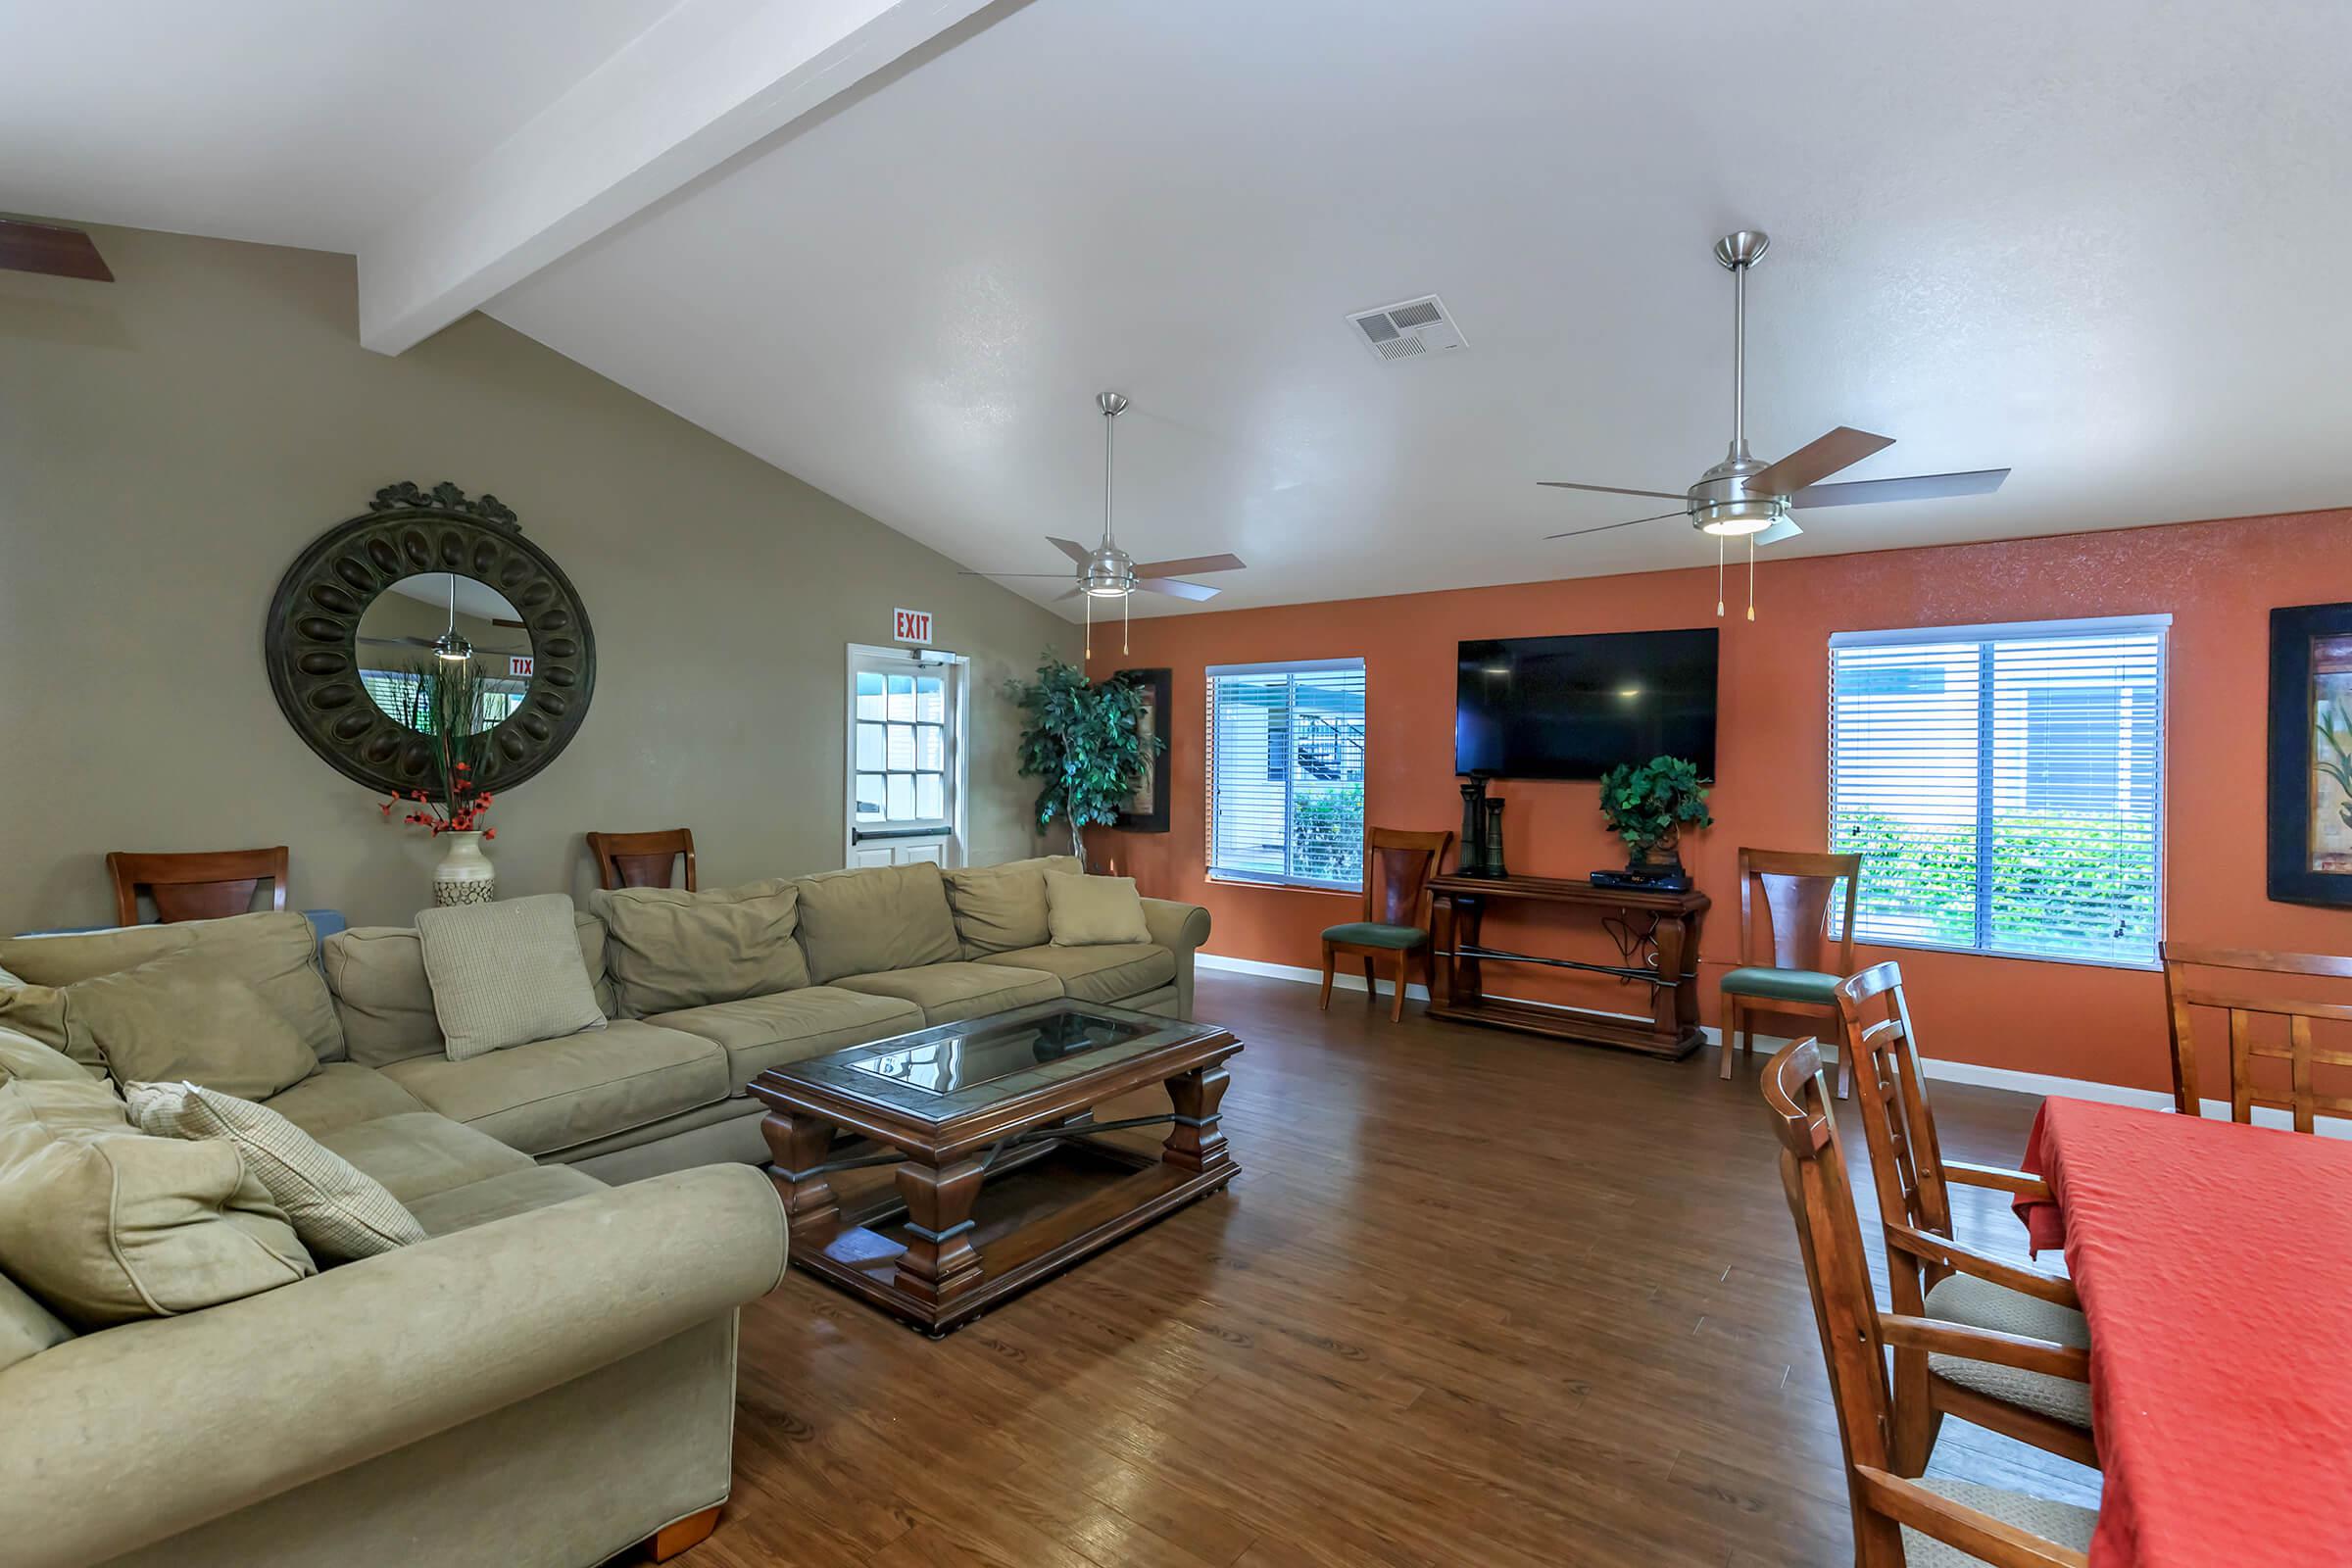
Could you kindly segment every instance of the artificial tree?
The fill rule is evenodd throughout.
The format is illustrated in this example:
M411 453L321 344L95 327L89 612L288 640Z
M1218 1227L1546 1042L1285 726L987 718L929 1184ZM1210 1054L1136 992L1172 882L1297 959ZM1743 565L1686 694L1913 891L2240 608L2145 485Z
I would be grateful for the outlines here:
M1020 774L1044 780L1036 801L1036 818L1042 828L1061 819L1069 825L1072 853L1084 861L1083 826L1111 823L1144 781L1163 743L1143 727L1144 696L1140 689L1117 675L1101 682L1089 681L1083 669L1048 652L1031 681L1007 680L1004 693L1022 710L1025 720L1020 739Z
M1624 763L1610 769L1600 780L1600 807L1605 819L1630 849L1629 866L1634 869L1680 871L1679 838L1684 825L1708 826L1713 822L1705 802L1710 783L1690 760L1660 755L1642 764Z

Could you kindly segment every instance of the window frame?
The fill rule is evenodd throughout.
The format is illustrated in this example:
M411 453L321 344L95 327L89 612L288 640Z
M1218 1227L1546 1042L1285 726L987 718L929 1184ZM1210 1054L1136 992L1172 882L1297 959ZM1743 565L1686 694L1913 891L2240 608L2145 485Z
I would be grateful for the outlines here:
M967 840L968 787L968 656L942 649L926 647L849 644L848 648L844 732L844 795L845 866L857 868L881 846L933 849L940 864L961 865ZM860 673L878 671L886 675L937 672L944 676L943 767L881 770L885 779L892 773L940 776L945 815L913 819L900 823L862 824L857 815L857 788L860 772L858 754L858 681ZM907 720L911 727L929 725L930 720Z
M1354 672L1362 684L1364 737L1364 786L1368 795L1369 770L1368 666L1361 656L1209 665L1204 669L1204 873L1210 881L1226 885L1287 888L1361 899L1364 868L1359 858L1356 878L1348 881L1265 873L1217 865L1217 787L1218 682L1221 678L1345 672ZM1282 774L1284 856L1286 866L1292 858L1298 790L1295 749L1288 738L1296 732L1295 684L1293 702L1285 711L1285 744L1291 755Z
M2151 633L2155 641L2155 728L2152 752L2153 784L2149 817L2152 868L2150 955L2142 960L2033 952L1991 945L1992 923L1981 912L1977 925L1987 945L1941 943L1915 937L1876 937L1862 930L1866 914L1857 903L1855 943L1860 946L2159 973L2167 928L2169 749L2171 714L2171 612L2131 615L1843 631L1831 634L1827 652L1825 836L1833 851L1838 849L1838 657L1840 650L1977 643L1988 677L1992 666L1991 647L2002 642L2089 641ZM1973 783L1979 800L1977 901L1982 911L1992 894L1984 847L1992 820L1993 756L1988 744L1998 686L1981 676L1978 693L1980 741Z

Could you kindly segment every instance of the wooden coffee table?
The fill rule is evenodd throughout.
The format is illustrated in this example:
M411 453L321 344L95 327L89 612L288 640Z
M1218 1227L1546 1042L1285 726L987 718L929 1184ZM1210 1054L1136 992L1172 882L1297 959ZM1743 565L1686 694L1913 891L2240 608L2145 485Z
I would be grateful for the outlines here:
M1244 1048L1222 1028L1064 999L869 1043L763 1072L748 1087L770 1107L762 1127L791 1218L791 1262L939 1336L1010 1295L1075 1263L1197 1198L1224 1187L1240 1169L1227 1152L1218 1110L1229 1078L1221 1063ZM1094 1120L1093 1106L1154 1083L1167 1085L1172 1112L1106 1123ZM860 1201L838 1199L831 1177L846 1170L889 1164L896 1185ZM1104 1140L1101 1133L1146 1124L1172 1127L1156 1157ZM836 1145L845 1130L885 1146L879 1153Z

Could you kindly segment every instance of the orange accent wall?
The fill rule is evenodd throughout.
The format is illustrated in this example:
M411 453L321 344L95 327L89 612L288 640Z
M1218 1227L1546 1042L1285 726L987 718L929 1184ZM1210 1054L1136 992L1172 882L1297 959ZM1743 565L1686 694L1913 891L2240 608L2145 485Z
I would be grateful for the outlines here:
M2164 870L2167 936L2229 946L2352 953L2352 911L2271 903L2265 896L2268 612L2272 607L2352 601L2352 512L2341 511L1764 563L1757 567L1757 620L1723 619L1715 826L1684 838L1684 860L1715 902L1701 941L1703 1016L1716 1022L1715 978L1738 958L1736 855L1739 845L1821 850L1827 830L1827 642L1833 631L2171 612ZM1205 869L1205 665L1361 656L1367 674L1368 816L1382 825L1459 829L1461 809L1451 752L1456 642L1465 639L1654 629L1715 623L1711 567L1137 620L1128 656L1103 651L1114 630L1097 627L1092 672L1169 665L1174 680L1171 832L1153 835L1089 830L1094 865L1137 876L1146 893L1204 904L1213 913L1207 952L1290 965L1319 967L1321 928L1358 915L1358 896L1209 881ZM2160 975L2143 971L1858 945L1856 961L1900 960L1926 1054L1984 1065L2157 1089L2170 1086ZM1593 783L1501 780L1508 859L1513 871L1572 877L1623 861L1622 848L1601 824ZM1528 966L1490 965L1494 991L1641 1011L1647 999L1609 980ZM1605 959L1614 952L1596 929L1564 916L1542 935L1514 929L1491 911L1489 944Z

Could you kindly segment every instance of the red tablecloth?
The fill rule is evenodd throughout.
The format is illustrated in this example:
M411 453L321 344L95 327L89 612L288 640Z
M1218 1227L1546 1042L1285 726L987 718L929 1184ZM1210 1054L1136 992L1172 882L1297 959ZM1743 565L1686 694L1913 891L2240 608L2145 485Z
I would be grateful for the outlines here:
M2064 1099L2048 1099L2035 1118L2023 1167L2047 1178L2055 1203L2017 1201L2036 1249L2061 1245L2088 1319L2094 1432L2105 1471L2101 1517L2089 1557L2095 1568L2259 1568L2352 1563L2352 1142Z

